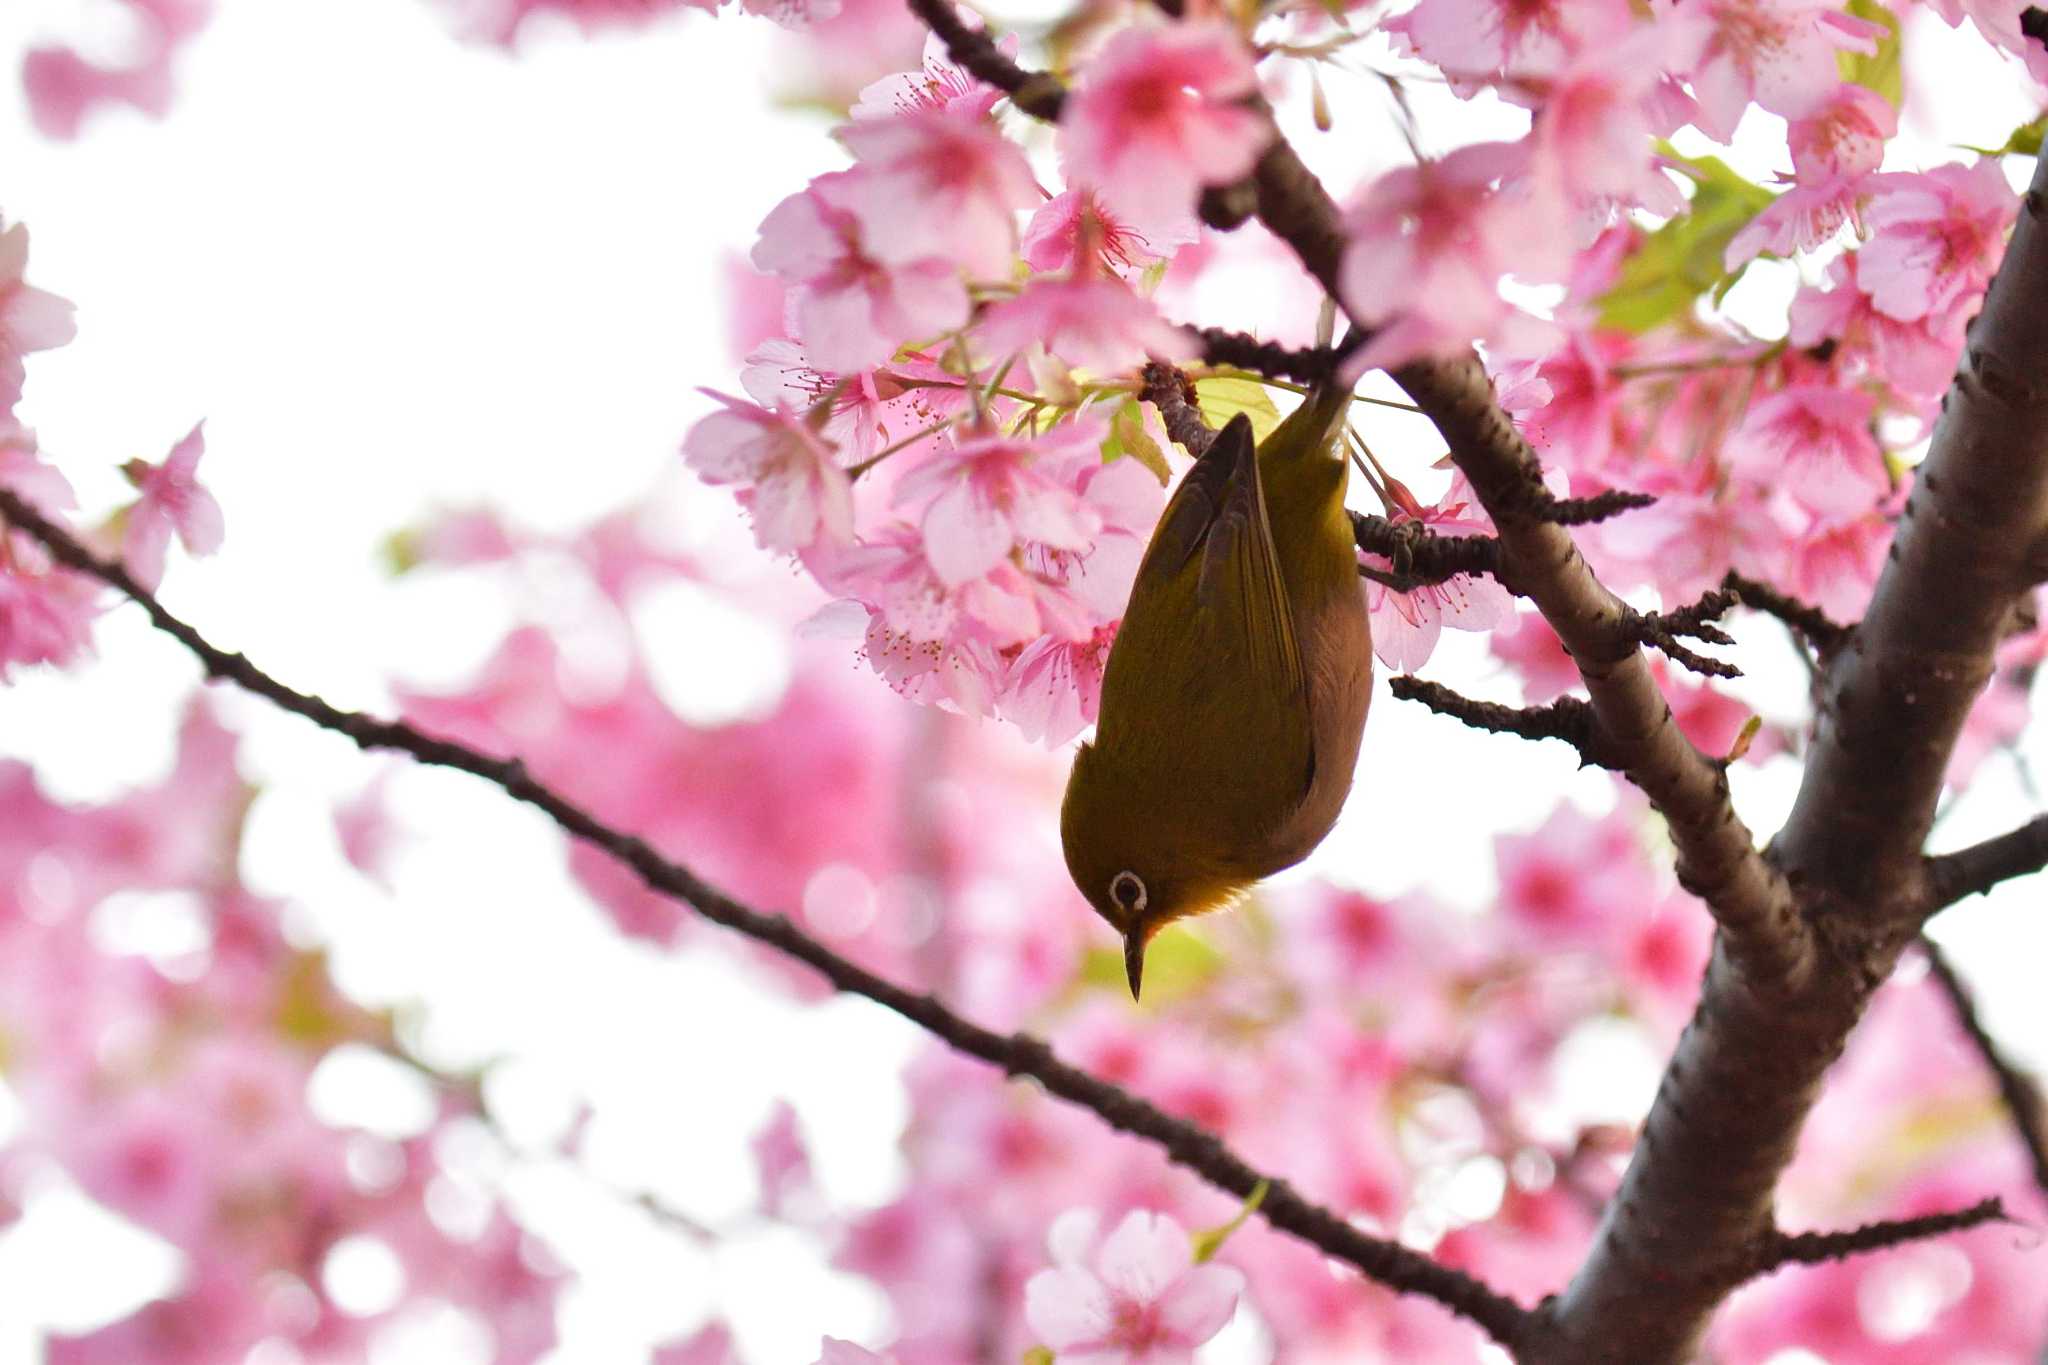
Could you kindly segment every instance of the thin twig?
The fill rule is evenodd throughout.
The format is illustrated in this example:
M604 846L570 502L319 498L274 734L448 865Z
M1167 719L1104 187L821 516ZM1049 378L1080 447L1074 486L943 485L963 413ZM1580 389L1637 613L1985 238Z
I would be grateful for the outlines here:
M1966 1208L1902 1219L1880 1221L1842 1232L1789 1234L1774 1231L1757 1250L1753 1274L1764 1274L1789 1264L1815 1264L1886 1249L1994 1222L2010 1221L2001 1200L1994 1195Z
M1674 661L1698 673L1725 678L1741 677L1741 670L1734 665L1701 655L1680 642L1679 636L1688 636L1715 644L1732 645L1733 639L1710 622L1723 613L1739 599L1728 590L1713 590L1692 605L1669 612L1642 612L1627 608L1624 613L1625 626L1642 643L1654 646Z
M701 915L813 967L837 989L872 1000L922 1027L956 1050L991 1064L1013 1077L1028 1076L1057 1096L1097 1114L1113 1128L1150 1140L1169 1157L1224 1191L1245 1199L1262 1184L1268 1188L1259 1212L1272 1226L1301 1238L1388 1288L1432 1299L1511 1347L1529 1311L1476 1279L1392 1241L1371 1236L1279 1180L1255 1170L1212 1133L1057 1058L1044 1041L1026 1034L1000 1034L962 1018L929 994L916 993L846 960L800 930L786 916L749 909L637 837L620 832L529 776L519 759L496 759L401 723L343 710L273 679L240 653L223 651L165 608L118 563L101 559L11 491L0 487L0 516L42 543L59 562L113 586L143 607L153 623L196 655L209 677L229 681L356 743L361 749L403 751L423 763L465 771L494 784L633 869L649 887L695 908Z
M1559 739L1577 749L1583 765L1613 768L1613 762L1603 754L1601 735L1591 705L1581 698L1563 697L1545 705L1519 708L1473 699L1432 681L1405 674L1389 678L1389 691L1399 699L1412 700L1474 728L1532 739Z
M1840 644L1851 628L1835 622L1819 609L1766 584L1730 570L1722 581L1722 589L1736 593L1743 605L1772 616L1802 636L1815 653L1824 655Z
M1984 894L2003 882L2039 871L2048 864L2048 816L2040 816L2016 829L1956 852L1927 858L1923 864L1927 916L1973 895Z
M1455 577L1482 573L1500 579L1498 542L1487 536L1448 536L1432 533L1416 522L1393 523L1384 518L1351 511L1355 541L1361 550L1387 558L1394 565L1394 576L1404 582L1403 590L1444 582Z
M1313 386L1329 379L1345 357L1362 344L1366 334L1355 330L1340 345L1290 348L1271 341L1262 341L1245 333L1205 326L1194 330L1202 345L1202 358L1210 364L1224 365Z
M1627 511L1648 507L1658 501L1653 494L1617 489L1582 498L1557 498L1544 490L1541 497L1532 496L1526 500L1525 510L1530 519L1549 522L1561 526L1587 525L1606 520Z
M1993 1075L2002 1102L2025 1149L2037 1188L2048 1195L2048 1129L2045 1125L2041 1093L2035 1078L2009 1058L1983 1025L1971 990L1959 977L1938 945L1923 936L1920 945L1935 983L1944 994L1963 1029Z

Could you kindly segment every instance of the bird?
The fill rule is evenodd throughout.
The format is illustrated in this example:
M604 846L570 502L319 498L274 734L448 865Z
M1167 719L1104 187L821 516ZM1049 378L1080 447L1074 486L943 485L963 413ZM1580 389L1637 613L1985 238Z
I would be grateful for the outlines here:
M1350 390L1332 381L1317 388L1260 444L1243 412L1232 417L1181 480L1149 542L1103 672L1095 737L1077 750L1061 807L1062 850L1077 888L1122 939L1128 988L1139 999L1146 947L1163 925L1234 904L1259 880L1302 860L1328 835L1352 787L1371 692L1372 649L1366 604L1344 500L1348 468L1336 438L1349 410Z

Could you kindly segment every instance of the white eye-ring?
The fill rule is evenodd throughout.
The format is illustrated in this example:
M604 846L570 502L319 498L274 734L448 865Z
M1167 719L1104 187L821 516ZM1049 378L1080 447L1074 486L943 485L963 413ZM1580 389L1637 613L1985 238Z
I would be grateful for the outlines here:
M1134 873L1127 870L1118 872L1111 880L1109 890L1112 900L1127 913L1135 913L1145 910L1148 900L1147 889L1143 881Z

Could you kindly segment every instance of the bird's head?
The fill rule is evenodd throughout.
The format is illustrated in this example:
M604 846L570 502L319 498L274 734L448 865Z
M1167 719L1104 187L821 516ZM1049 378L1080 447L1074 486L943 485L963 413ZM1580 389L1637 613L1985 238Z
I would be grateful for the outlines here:
M1221 872L1174 831L1162 828L1152 813L1108 798L1110 788L1091 774L1091 746L1082 745L1062 808L1062 844L1071 877L1094 909L1121 936L1128 982L1134 999L1140 995L1145 950L1158 931L1173 921L1227 906L1240 897L1249 883Z

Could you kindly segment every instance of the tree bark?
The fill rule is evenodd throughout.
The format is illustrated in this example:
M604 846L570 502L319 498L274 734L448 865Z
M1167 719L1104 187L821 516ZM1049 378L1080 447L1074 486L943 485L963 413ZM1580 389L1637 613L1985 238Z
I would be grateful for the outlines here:
M1546 1304L1516 1354L1525 1365L1684 1361L1697 1347L1716 1305L1748 1272L1747 1259L1773 1228L1772 1194L1825 1072L1927 911L1923 851L1948 759L1969 709L1992 673L1993 655L2016 600L2042 576L2048 502L2048 159L2041 160L1999 274L1969 331L1965 353L1867 615L1825 665L1818 728L1793 813L1769 853L1788 878L1817 950L1815 970L1776 984L1762 983L1717 945L1696 1013L1667 1069L1630 1167L1587 1260L1564 1293Z

